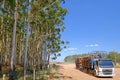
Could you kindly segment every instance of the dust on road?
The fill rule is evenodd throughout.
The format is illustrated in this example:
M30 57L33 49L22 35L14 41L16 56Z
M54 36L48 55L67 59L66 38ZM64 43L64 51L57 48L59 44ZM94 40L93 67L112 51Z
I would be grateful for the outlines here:
M58 71L59 77L60 75L60 80L120 80L120 68L116 68L115 71L115 76L112 78L101 78L95 77L92 75L82 72L81 71L76 69L75 66L75 64L58 64L59 68Z

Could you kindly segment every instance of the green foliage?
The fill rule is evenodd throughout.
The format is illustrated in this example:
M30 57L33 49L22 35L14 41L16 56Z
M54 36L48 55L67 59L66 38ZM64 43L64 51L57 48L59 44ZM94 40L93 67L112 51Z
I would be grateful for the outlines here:
M75 62L76 58L81 57L87 55L85 54L76 54L74 55L66 56L64 60L66 62L71 62L69 63Z
M115 65L115 68L120 68L120 65Z
M116 64L116 62L120 62L120 53L113 51L111 51L110 53L109 51L108 58L111 58Z
M5 6L0 6L0 13L1 11L0 18L0 57L1 63L5 65L9 65L10 64L11 56L14 56L10 54L12 50L12 44L13 32L16 34L15 41L14 55L16 64L20 64L23 65L26 60L25 60L27 57L27 67L28 65L30 69L31 67L32 69L33 65L42 65L47 63L45 62L49 62L50 55L51 55L55 56L52 58L56 59L59 56L61 56L60 52L59 54L58 52L62 50L68 43L62 40L61 39L61 32L63 32L65 28L64 23L64 17L67 13L67 9L62 7L61 5L60 5L63 0L31 0L33 2L29 3L28 2L29 0L2 0L1 2L0 0L0 5L4 5ZM30 24L30 28L29 32L30 34L28 40L28 50L27 52L28 54L26 58L24 57L25 51L25 46L26 38L27 26L29 22ZM16 20L17 22L17 27L13 29L14 23ZM17 13L17 17L15 19L14 16L15 11ZM28 15L28 10L30 10L30 12ZM15 1L18 1L16 4ZM16 31L12 31L14 30L16 29ZM16 8L17 10L14 9Z
M78 54L66 56L64 60L66 62L75 62L76 58L79 57L87 56L92 55L96 55L100 54L101 56L105 58L109 58L113 60L115 63L120 63L120 53L113 51L112 51L108 53L105 51L94 51L90 53L88 53Z
M50 68L46 70L35 70L35 76L36 80L50 80L51 73L52 75L53 73L53 77L57 77L58 75L57 76L57 72L56 68L50 67L52 68ZM15 71L15 75L17 78L17 80L23 80L24 79L23 76L23 68L21 66L17 65L17 70ZM0 80L2 80L3 74L5 74L6 78L6 80L10 80L8 79L9 75L9 69L5 69L4 73L3 71L0 71ZM29 70L28 72L27 70L27 76L26 80L33 80L33 70ZM4 65L4 67L5 67L5 66Z
M12 9L14 9L15 5L15 0L7 0L10 2L8 2Z

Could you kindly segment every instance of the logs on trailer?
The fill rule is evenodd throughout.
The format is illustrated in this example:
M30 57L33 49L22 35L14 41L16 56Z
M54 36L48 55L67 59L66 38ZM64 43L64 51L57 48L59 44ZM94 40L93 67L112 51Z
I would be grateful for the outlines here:
M77 58L75 62L76 66L76 67L78 70L81 65L82 67L82 57L78 57L80 58Z
M114 76L114 65L112 60L107 58L102 58L101 55L91 55L89 56L81 57L77 58L75 62L76 66L76 68L84 72L92 74L95 76L99 76L104 77L102 76L107 77L109 77L107 76L112 77Z
M91 59L96 57L93 55L90 56L82 57L77 58L75 62L77 70L78 69L82 68L80 67L89 68L90 70L91 64Z

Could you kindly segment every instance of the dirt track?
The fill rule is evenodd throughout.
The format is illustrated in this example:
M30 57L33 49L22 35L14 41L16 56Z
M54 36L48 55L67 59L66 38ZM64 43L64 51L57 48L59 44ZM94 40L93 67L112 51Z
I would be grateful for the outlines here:
M60 77L60 80L120 80L120 68L116 68L115 71L115 76L112 78L101 78L95 77L89 74L87 74L76 69L74 64L58 64L59 66L58 73Z

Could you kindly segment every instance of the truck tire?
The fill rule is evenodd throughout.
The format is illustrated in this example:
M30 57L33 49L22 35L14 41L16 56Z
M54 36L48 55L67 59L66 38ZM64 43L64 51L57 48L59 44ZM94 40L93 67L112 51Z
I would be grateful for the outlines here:
M96 78L97 74L96 76L96 70L94 70L93 74Z

